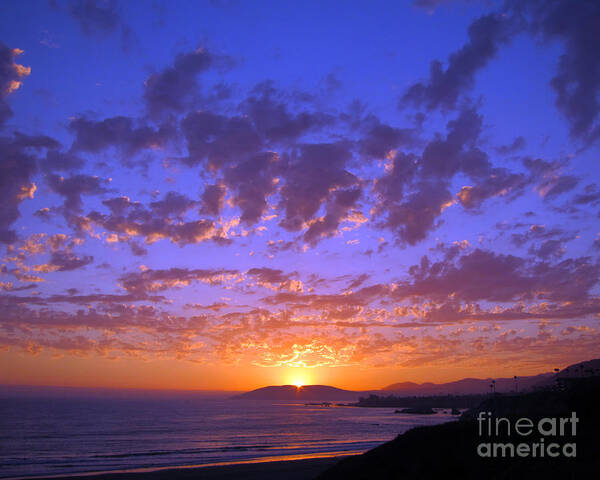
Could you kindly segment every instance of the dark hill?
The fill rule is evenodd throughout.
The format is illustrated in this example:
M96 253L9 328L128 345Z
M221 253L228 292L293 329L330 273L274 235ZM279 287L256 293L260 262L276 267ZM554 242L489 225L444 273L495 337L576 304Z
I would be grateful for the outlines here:
M312 401L319 400L323 401L328 400L352 400L356 401L363 392L350 391L323 385L309 385L298 387L291 385L284 385L282 386L269 386L261 388L233 397L235 399L266 400L293 400Z
M489 393L492 379L465 378L457 381L439 384L429 382L421 384L410 382L403 382L392 384L382 389L384 391L405 396L454 395L468 395ZM516 385L519 391L529 390L541 384L546 383L554 378L554 373L544 373L539 375L518 377ZM514 378L496 378L496 392L511 392L515 390L515 382Z
M574 378L592 376L600 376L600 359L595 359L573 364L557 373L559 378Z
M566 390L546 390L517 395L498 395L484 402L481 406L465 415L458 421L432 426L414 428L390 441L361 455L346 458L319 476L316 480L454 479L472 480L479 479L562 479L596 478L600 468L600 442L596 439L600 428L600 377L573 379ZM568 418L576 411L578 420L576 436L547 437L546 442L566 443L576 441L576 458L556 457L534 457L482 458L477 453L478 445L491 439L478 436L477 412L496 411L498 416L511 418L513 422L519 418L526 417L538 421L542 418ZM539 442L541 436L519 437L514 434L510 437L504 433L493 438L494 442L504 443Z
M359 480L460 478L465 480L478 479L565 479L596 478L600 468L600 444L598 437L600 426L600 361L595 360L573 365L561 371L545 387L528 393L489 395L479 406L463 414L460 420L439 425L414 428L386 443L363 454L344 459L320 475L316 480ZM485 458L477 455L477 448L483 442L494 442L517 445L522 442L540 442L541 434L537 431L530 437L517 436L514 431L509 436L505 432L493 437L479 436L478 412L493 412L493 417L507 417L513 424L520 418L529 418L535 423L543 418L555 419L571 417L575 411L578 419L576 436L547 436L546 443L555 442L561 445L576 441L576 458L568 458L563 455L556 457L507 457Z
M438 384L428 382L420 384L412 382L403 382L395 383L383 388L382 391L404 396L458 395L484 394L490 392L490 384L493 379L466 378L457 381ZM515 392L515 387L521 392L528 391L549 386L555 382L556 374L549 372L531 376L518 376L516 384L514 378L495 378L495 390L499 393ZM581 376L600 375L600 359L594 359L571 365L563 369L558 373L558 377L575 378Z

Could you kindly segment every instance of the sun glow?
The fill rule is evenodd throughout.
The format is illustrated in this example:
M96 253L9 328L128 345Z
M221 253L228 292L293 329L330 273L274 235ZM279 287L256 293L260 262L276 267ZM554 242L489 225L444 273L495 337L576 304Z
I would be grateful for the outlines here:
M294 368L287 372L286 379L286 383L289 385L293 385L299 388L303 387L303 386L311 384L312 379L310 373L303 369Z
M296 386L298 389L308 384L307 377L303 375L297 375L290 377L290 384Z

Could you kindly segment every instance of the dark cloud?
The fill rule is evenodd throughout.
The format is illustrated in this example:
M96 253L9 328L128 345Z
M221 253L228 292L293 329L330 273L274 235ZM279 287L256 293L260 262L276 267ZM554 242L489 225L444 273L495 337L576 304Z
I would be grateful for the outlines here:
M0 288L5 291L23 291L35 289L38 286L35 284L30 284L19 286L15 286L10 282L0 282Z
M18 249L30 255L35 255L50 252L55 252L65 247L70 251L75 245L77 243L70 239L70 237L62 233L51 235L43 233L39 233L30 235L21 242Z
M188 157L182 160L189 165L196 165L205 161L210 169L218 169L229 163L243 159L257 152L262 148L263 140L254 127L249 118L240 116L230 117L220 115L207 111L189 113L182 121L182 130L187 141Z
M298 248L297 242L293 240L287 241L280 239L276 241L274 240L268 240L266 246L270 254L274 256L275 254L292 250Z
M562 241L558 239L551 239L547 240L536 246L531 246L528 252L533 255L535 255L543 259L556 259L561 257L565 254L566 250Z
M579 183L579 178L571 175L564 175L546 182L544 182L540 185L540 189L544 192L544 197L549 199L570 191L574 189Z
M281 203L289 214L282 224L292 230L301 230L306 221L310 220L336 187L348 186L353 177L344 168L351 155L349 146L301 145L291 161L287 153L282 161L278 153L261 151L266 144L293 142L304 133L323 126L332 120L329 116L306 112L292 113L289 106L290 98L274 88L271 82L266 82L256 87L240 106L244 116L226 116L207 111L192 112L182 120L182 130L187 141L188 156L182 160L189 165L204 163L214 173L222 176L219 187L207 188L202 211L213 215L219 212L225 187L232 195L233 204L241 209L241 221L248 225L255 224L268 209L268 197L278 190L278 178L285 178ZM306 209L301 218L290 220L293 209ZM317 188L319 192L317 198L309 192L299 192L305 188ZM297 203L293 197L297 194L304 196ZM339 221L331 222L332 216L326 221L336 227ZM315 182L308 176L312 173L320 182ZM299 205L307 201L311 203L310 207ZM298 226L290 227L292 223L299 221Z
M457 198L459 202L465 209L470 210L479 208L486 199L499 196L506 196L511 199L521 194L530 182L530 178L524 174L512 173L506 169L502 168L492 168L490 172L489 176L480 180L478 184L474 186L463 186L457 194Z
M163 234L169 238L175 243L179 245L193 244L208 240L212 240L218 243L227 244L231 243L231 240L227 239L215 232L215 225L213 221L201 219L169 226Z
M333 117L324 113L303 111L296 114L290 112L286 96L281 92L275 89L272 82L266 81L256 86L249 95L242 103L240 107L243 112L249 115L260 134L269 142L277 143L293 141L305 133L332 123Z
M264 299L267 304L288 304L297 308L320 310L328 310L332 308L348 308L365 306L378 299L382 298L390 292L390 288L385 285L378 284L363 288L351 293L341 294L308 294L297 292L280 292Z
M137 211L133 210L127 216L105 215L93 210L85 217L90 221L106 230L121 235L126 241L135 236L142 236L149 245L163 238L167 238L181 246L189 244L194 244L209 240L219 241L219 239L226 240L216 231L214 222L205 219L174 223L167 218L155 217L148 211Z
M103 37L116 31L120 32L121 50L128 51L136 41L136 37L131 27L124 23L119 12L117 0L69 0L68 10L70 14L78 23L83 33L88 36L95 37Z
M325 90L327 94L331 94L342 89L343 83L338 77L335 73L331 72L325 77L324 82L325 86Z
M130 241L129 244L131 251L134 256L143 256L147 254L148 250L134 241Z
M447 132L445 139L439 134L426 145L420 157L411 153L397 152L386 174L375 180L375 191L378 196L375 214L383 219L380 225L393 231L400 242L413 245L425 239L428 233L440 224L438 220L444 209L456 201L450 193L451 180L459 173L469 177L473 184L462 187L455 198L465 208L471 210L478 209L484 201L492 197L501 196L512 199L519 195L531 181L530 177L524 174L512 172L505 168L494 168L487 154L478 147L483 126L483 119L473 107L464 107L455 118L447 123Z
M246 272L248 276L256 277L259 281L268 283L275 284L283 283L289 280L293 276L290 274L284 274L283 270L277 269L273 269L265 267L261 268L252 268Z
M559 60L557 71L550 84L557 94L556 105L569 121L571 135L588 143L594 142L600 135L598 120L600 109L600 61L594 47L600 43L600 34L597 25L600 14L600 5L593 0L585 0L574 3L566 0L507 1L508 15L500 12L482 16L471 24L468 29L469 41L460 49L449 56L446 69L439 60L431 62L429 80L412 85L402 97L401 104L423 105L428 109L442 108L453 109L462 95L473 86L475 74L495 56L500 46L508 42L512 36L526 26L532 33L550 41L558 39L564 43L565 49ZM514 145L499 148L499 153L506 154L520 145ZM437 0L421 2L425 8L434 8Z
M172 215L178 217L182 216L186 211L193 207L197 203L184 195L173 191L171 191L166 194L162 200L151 202L150 206L154 215L161 217L167 217Z
M223 207L226 189L223 185L214 184L212 185L207 185L201 197L201 213L215 216L219 214Z
M389 155L392 150L401 147L412 146L415 141L415 130L406 128L396 128L386 124L381 123L380 120L373 116L369 116L364 122L366 132L359 142L359 152L370 158L382 159Z
M285 183L280 192L281 199L280 206L285 212L285 217L280 223L286 230L295 231L303 229L309 221L317 214L323 203L333 197L333 192L340 188L346 188L358 185L358 179L345 168L351 157L351 153L347 145L340 143L332 143L330 144L309 144L300 146L299 153L290 158L284 170Z
M498 153L502 155L506 155L514 153L522 149L526 146L526 139L522 136L517 136L511 144L505 145L500 146L495 149Z
M117 2L114 0L71 0L69 3L69 12L79 23L82 30L85 34L92 35L100 33L103 34L116 30L120 23L120 19L117 10Z
M419 8L424 9L431 13L439 6L445 3L449 3L449 0L413 0L413 5Z
M572 190L579 184L579 179L574 176L561 173L566 167L566 162L560 161L549 162L538 158L535 159L528 157L522 160L524 165L531 173L532 181L538 184L536 188L545 199L552 199L562 194Z
M40 167L42 171L46 173L60 171L67 172L81 169L84 165L84 160L73 154L68 152L62 152L58 150L49 150L46 155L45 159L40 160Z
M17 267L8 271L21 280L27 279L29 275L27 272L45 273L55 272L70 271L82 268L93 262L94 257L89 255L78 256L72 250L83 242L79 239L75 239L65 234L61 233L51 235L44 233L37 233L30 235L17 244L17 254L13 259L16 263ZM31 266L26 265L25 262L29 258L50 253L47 263L38 264ZM37 277L35 280L31 278L32 281L43 281Z
M276 185L274 181L275 170L280 156L272 152L259 153L250 158L239 162L225 172L225 182L233 194L233 202L241 211L241 221L249 225L257 223L268 208L267 198L275 191Z
M189 309L211 310L217 312L224 308L228 307L228 304L227 304L223 302L215 302L209 305L193 304L188 304L184 305L184 308Z
M596 299L590 299L578 302L550 303L544 302L538 305L527 306L521 303L508 307L497 307L492 310L488 310L475 303L470 304L454 301L449 301L432 306L423 312L419 317L426 322L443 323L449 323L469 321L499 321L543 319L548 320L583 318L600 313L600 302Z
M33 213L34 216L44 221L50 221L54 212L50 208L46 207L40 209Z
M438 139L432 141L425 149L421 159L415 155L398 152L393 158L391 167L386 174L376 180L375 188L378 198L375 214L383 219L380 225L394 232L399 241L413 245L424 239L429 231L436 227L438 218L441 214L445 205L451 203L452 197L449 191L449 179L460 169L463 135L451 132L446 140Z
M69 251L57 251L51 254L50 265L55 266L57 271L70 271L81 268L93 262L94 256L86 256L80 257Z
M544 225L532 224L525 233L518 233L512 234L511 239L513 244L520 247L531 241L547 240L552 239L562 239L566 241L575 237L575 233L570 233L561 228L548 228Z
M199 48L193 52L177 55L172 66L151 75L145 83L144 99L150 113L155 116L171 112L182 113L194 96L199 96L199 86L197 82L197 76L210 68L230 65L233 61L228 57L215 55L210 53L205 48Z
M600 190L596 184L590 184L585 187L583 192L575 196L573 200L575 204L580 205L586 205L588 204L593 205L597 205L600 201Z
M449 56L446 70L438 59L430 63L430 75L427 81L414 84L404 94L401 101L401 105L412 104L419 106L423 105L430 110L437 108L451 109L455 107L460 97L473 86L475 74L487 64L496 54L500 45L508 42L513 32L513 24L510 19L500 14L493 13L480 17L469 26L468 31L469 40L464 46Z
M487 155L476 146L482 130L483 119L474 108L463 108L455 119L448 122L447 127L448 132L445 139L437 138L429 142L423 152L421 164L421 175L428 177L444 179L451 179L457 172L462 172L473 178L485 176L490 172L491 165Z
M5 101L8 95L19 88L21 84L22 78L30 74L31 68L23 66L15 62L16 57L23 52L18 49L10 49L0 41L0 127L12 114L12 110Z
M127 209L132 208L136 209L141 208L141 203L137 202L132 202L129 197L123 196L113 198L104 200L103 199L102 204L108 207L113 214L119 216L123 214Z
M400 151L393 157L392 161L391 168L387 174L377 179L375 183L375 190L377 194L381 195L385 202L400 202L404 198L405 188L409 185L417 175L419 166L420 160L415 154L408 154Z
M102 227L107 231L117 234L122 241L130 241L133 236L143 236L147 244L153 243L159 239L166 238L181 246L211 240L221 243L231 243L218 228L213 221L204 219L184 221L181 217L186 211L194 206L196 202L183 195L173 192L168 192L161 201L151 202L149 210L138 202L133 202L127 197L117 197L101 202L110 209L111 214L104 214L97 211L90 212L84 219Z
M458 256L453 262L445 260L432 263L426 256L422 258L420 265L411 266L412 282L399 286L394 292L395 298L424 297L439 300L445 298L453 298L468 302L482 300L501 302L524 300L546 299L552 301L570 301L587 298L590 291L600 280L600 266L587 257L567 259L555 264L544 261L536 262L512 255L505 255L479 249Z
M566 251L565 244L577 237L577 233L569 232L561 228L547 228L543 225L539 225L533 224L525 233L515 233L511 235L511 240L514 245L520 247L526 244L531 243L527 253L545 259L556 259L562 257Z
M83 203L82 199L82 195L98 195L108 192L106 186L108 181L96 176L91 176L84 174L78 174L67 178L54 174L47 175L47 182L52 191L64 197L64 204L63 206L65 217L70 218L74 215L82 212Z
M150 292L162 291L173 288L180 288L183 286L187 286L194 282L203 282L212 285L219 285L223 283L228 276L237 275L237 270L215 269L216 270L204 269L171 268L169 269L149 269L139 272L128 273L120 277L120 281L123 288L128 292L135 295L140 294L144 295Z
M544 189L544 198L552 198L572 190L579 184L579 178L572 175L564 175L554 180L549 186L548 184L548 189ZM544 188L544 185L541 186Z
M349 212L357 203L362 193L362 189L358 187L346 189L338 189L335 193L327 202L325 209L325 215L321 218L317 219L311 223L303 238L309 244L314 245L322 239L335 235L340 224L347 216Z
M449 205L453 200L446 184L439 182L420 182L415 192L405 196L401 202L388 204L385 208L386 216L382 226L394 232L400 241L413 245L425 239L429 231L436 228L439 224L438 219L445 207Z
M32 179L38 168L38 158L36 153L45 149L52 149L60 147L57 141L45 136L30 136L16 133L11 137L0 137L0 202L2 206L0 210L0 243L12 243L17 239L15 231L10 229L11 225L19 218L19 205L25 198L32 198L37 188Z
M533 32L548 40L561 40L564 44L565 49L559 60L556 74L549 83L557 94L556 105L569 121L571 135L591 143L600 137L600 127L598 120L600 109L600 58L597 53L597 46L600 42L600 30L597 25L600 20L600 4L593 0L585 0L574 2L566 0L556 0L549 2L538 0L530 0L523 2L512 2L512 6L517 12L526 14L530 21L530 26Z
M95 121L84 118L78 118L71 121L68 128L76 134L72 147L73 151L78 151L94 153L113 147L118 149L126 156L134 155L144 149L159 148L164 147L174 134L174 129L166 124L160 126L156 129L144 124L136 125L136 121L130 117L118 116L99 121Z
M352 280L348 285L347 289L353 289L357 288L361 285L371 277L371 275L364 273L362 273L357 277Z
M165 297L156 295L148 295L143 292L135 292L137 293L117 294L82 294L80 295L68 293L67 295L61 294L50 295L45 297L36 295L30 296L4 295L0 296L0 307L6 311L7 307L13 307L21 305L48 305L60 303L86 306L92 304L98 303L107 305L112 304L121 304L127 302L137 302L141 301L160 302L164 301ZM67 315L66 312L48 312L60 315ZM4 317L2 319L8 321L8 318ZM114 326L119 325L115 321Z

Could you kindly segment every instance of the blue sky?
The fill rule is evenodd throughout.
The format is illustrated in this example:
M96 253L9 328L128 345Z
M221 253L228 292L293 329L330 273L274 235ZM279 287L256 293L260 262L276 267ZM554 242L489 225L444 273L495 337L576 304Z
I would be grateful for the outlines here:
M164 2L72 0L49 2L5 2L0 20L2 200L2 309L0 320L2 355L15 364L41 366L36 376L24 367L0 378L5 383L69 384L68 363L94 361L100 371L111 372L106 361L145 362L176 361L183 372L198 364L207 377L193 388L240 386L220 382L215 373L241 365L251 371L297 368L350 385L364 380L346 372L358 364L371 381L484 375L483 370L532 372L589 358L598 345L598 213L599 61L594 52L599 39L593 27L600 14L596 2L503 2L421 1L411 2ZM140 386L128 376L119 386ZM98 382L110 385L108 372Z

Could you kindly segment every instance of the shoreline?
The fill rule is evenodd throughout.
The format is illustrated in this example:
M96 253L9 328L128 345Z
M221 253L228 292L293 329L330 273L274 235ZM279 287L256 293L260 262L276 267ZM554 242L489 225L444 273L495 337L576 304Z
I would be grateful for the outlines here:
M343 458L359 455L364 451L349 452L345 451L339 451L283 456L266 457L237 461L230 461L191 465L182 465L151 467L72 473L10 477L4 477L0 480L35 480L48 479L59 480L63 479L108 480L147 480L186 479L197 478L198 472L202 471L202 478L211 479L233 480L238 478L251 479L278 479L283 475L286 479L311 479Z

